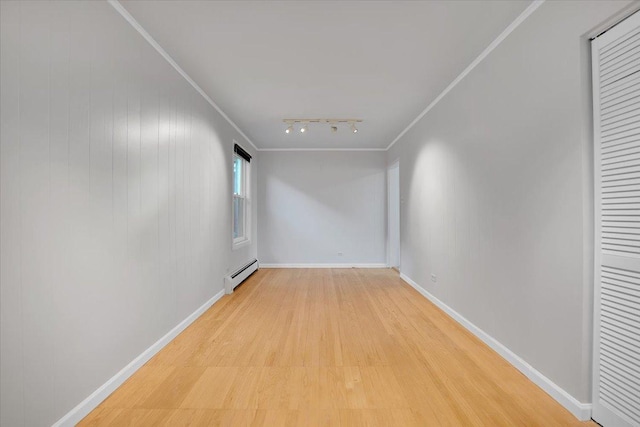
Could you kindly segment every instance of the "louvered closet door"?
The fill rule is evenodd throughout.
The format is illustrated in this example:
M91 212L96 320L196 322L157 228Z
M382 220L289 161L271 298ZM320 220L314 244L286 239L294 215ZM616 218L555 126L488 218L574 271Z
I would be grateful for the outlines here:
M594 369L593 419L606 427L623 426L640 426L640 11L592 41L594 95L595 153L595 195L596 215Z

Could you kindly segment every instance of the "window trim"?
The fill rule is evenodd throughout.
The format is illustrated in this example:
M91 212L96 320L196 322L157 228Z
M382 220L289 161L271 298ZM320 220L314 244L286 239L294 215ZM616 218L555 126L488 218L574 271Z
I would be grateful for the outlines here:
M235 183L235 175L232 167L231 198L231 229L232 251L251 244L251 209L250 186L250 162L234 150L232 157L232 164L239 158L242 162L241 195L236 195L234 191ZM244 200L243 231L243 236L239 237L234 237L234 229L235 201L236 197ZM235 140L233 145L236 146Z

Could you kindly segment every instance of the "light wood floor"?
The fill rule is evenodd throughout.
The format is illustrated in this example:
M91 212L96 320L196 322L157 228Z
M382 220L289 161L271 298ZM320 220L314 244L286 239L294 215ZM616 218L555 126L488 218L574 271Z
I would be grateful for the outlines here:
M188 425L271 426L473 426L563 426L582 425L567 411L494 352L406 284L392 270L326 269L261 269L230 296L225 296L135 374L81 422L81 426L106 425L184 426Z

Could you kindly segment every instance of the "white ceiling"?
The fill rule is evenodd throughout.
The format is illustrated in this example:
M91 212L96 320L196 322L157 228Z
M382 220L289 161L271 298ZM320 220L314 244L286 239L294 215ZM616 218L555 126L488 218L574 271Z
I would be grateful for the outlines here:
M529 1L287 1L156 1L122 0L121 4L260 149L281 148L386 148L407 125L432 101L528 6ZM334 135L327 125L311 125L308 133L286 135L282 118L358 118L364 120L357 134L351 133L345 124Z

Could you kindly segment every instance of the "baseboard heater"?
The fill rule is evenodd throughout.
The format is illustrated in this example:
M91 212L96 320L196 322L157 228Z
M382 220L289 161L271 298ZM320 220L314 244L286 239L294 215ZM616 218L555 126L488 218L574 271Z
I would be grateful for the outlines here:
M259 268L259 264L257 259L253 260L233 273L225 277L225 294L231 294L236 287L242 283L242 282Z

